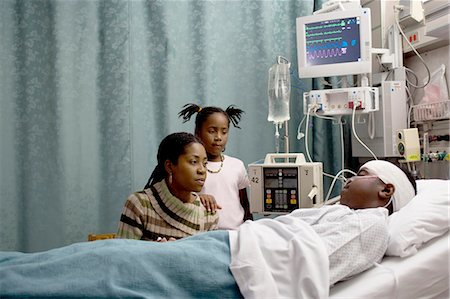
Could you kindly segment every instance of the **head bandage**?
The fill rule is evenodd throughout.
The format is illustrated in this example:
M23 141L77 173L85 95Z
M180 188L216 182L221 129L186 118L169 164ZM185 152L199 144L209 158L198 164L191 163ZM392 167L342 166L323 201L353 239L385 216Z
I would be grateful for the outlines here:
M394 193L392 197L393 207L393 212L397 211L407 204L415 195L414 189L411 183L408 178L402 170L395 165L387 161L379 160L373 160L368 162L361 166L360 170L366 170L369 174L377 176L384 184L390 183L394 185L395 189Z

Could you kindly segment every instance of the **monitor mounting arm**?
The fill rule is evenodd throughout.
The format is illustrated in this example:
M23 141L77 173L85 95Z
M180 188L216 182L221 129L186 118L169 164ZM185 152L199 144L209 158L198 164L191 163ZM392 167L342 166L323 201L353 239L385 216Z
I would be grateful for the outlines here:
M322 8L312 13L315 14L319 14L326 13L337 10L342 10L342 11L350 9L356 9L361 8L360 0L330 0L322 4Z

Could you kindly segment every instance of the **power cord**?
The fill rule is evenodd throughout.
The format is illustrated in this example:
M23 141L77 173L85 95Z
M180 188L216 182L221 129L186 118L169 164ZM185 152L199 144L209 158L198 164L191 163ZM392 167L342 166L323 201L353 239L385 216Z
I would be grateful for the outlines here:
M431 74L428 66L422 57L411 43L406 36L399 23L399 13L404 9L404 5L394 5L394 7L395 23L399 31L404 39L411 48L413 51L421 61L425 67L428 75L428 79L426 83L425 83L421 86L416 86L412 85L416 88L423 88L428 85L431 79Z

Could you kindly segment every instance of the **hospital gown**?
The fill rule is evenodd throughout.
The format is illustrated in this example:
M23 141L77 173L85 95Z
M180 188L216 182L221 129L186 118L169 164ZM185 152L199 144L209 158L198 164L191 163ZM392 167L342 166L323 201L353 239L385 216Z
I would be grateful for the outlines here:
M383 208L352 210L342 205L335 205L318 208L296 210L288 215L278 217L274 219L265 219L257 221L244 223L237 232L230 232L230 247L232 258L231 270L239 286L241 293L247 298L273 297L294 298L328 298L329 287L339 281L348 278L373 266L375 262L380 261L386 251L388 238L387 221L388 211Z
M381 208L372 209L352 210L345 206L341 205L336 205L332 206L325 206L319 209L305 209L299 210L291 216L300 216L302 220L309 224L325 244L327 249L329 258L330 280L330 285L359 273L373 266L373 262L379 262L385 254L387 247L388 236L387 229L387 219L388 213L387 209Z

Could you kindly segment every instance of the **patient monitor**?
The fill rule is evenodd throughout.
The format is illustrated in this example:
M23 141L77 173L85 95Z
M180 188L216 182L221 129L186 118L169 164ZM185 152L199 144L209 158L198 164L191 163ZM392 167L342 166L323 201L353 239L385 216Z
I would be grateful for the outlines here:
M323 202L323 166L321 162L306 162L304 155L300 153L270 153L265 156L264 162L260 163L256 162L249 165L248 170L250 181L250 212L265 215L276 214L285 214L299 208L310 208Z
M307 16L298 17L296 20L298 67L298 72L299 78L308 78L323 77L370 73L372 68L371 53L372 44L371 37L371 16L370 9L366 8L355 9L340 11L335 11Z

